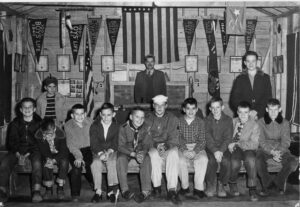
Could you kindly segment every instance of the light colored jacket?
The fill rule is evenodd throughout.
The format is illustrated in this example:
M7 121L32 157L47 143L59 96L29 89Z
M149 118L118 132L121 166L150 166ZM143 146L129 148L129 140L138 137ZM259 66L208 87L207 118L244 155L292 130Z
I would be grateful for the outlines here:
M61 124L65 121L66 117L67 111L65 107L66 99L64 96L57 92L55 96L55 105L56 121L61 127ZM48 92L44 92L37 98L37 102L36 113L43 119L45 116L47 104L47 100L46 93Z
M241 132L240 140L238 142L239 145L242 150L257 150L259 145L259 141L260 131L259 125L254 120L250 119L249 119L245 124ZM233 138L237 132L238 122L239 124L239 120L238 118L234 118L233 121L233 131L234 129Z

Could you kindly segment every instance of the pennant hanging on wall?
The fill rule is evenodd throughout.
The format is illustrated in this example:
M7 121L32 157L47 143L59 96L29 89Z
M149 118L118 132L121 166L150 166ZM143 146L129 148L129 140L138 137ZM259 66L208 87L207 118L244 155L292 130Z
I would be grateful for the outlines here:
M89 17L88 20L88 27L90 39L91 45L91 52L93 56L95 50L99 33L101 25L102 17Z
M230 34L229 36L226 32L226 24L225 20L219 20L220 27L221 33L221 37L223 49L223 53L225 57L226 50L229 42Z
M76 64L77 56L79 51L81 39L82 37L84 26L84 24L77 24L79 25L74 25L72 26L72 30L69 30L69 35L71 47L74 63L75 64Z
M244 35L245 33L246 16L245 14L246 12L246 8L244 7L227 7L226 10L226 29L227 34L232 35Z
M114 55L116 42L117 40L118 33L120 25L121 19L106 19L107 27L108 32L110 41L111 43L112 50L112 54Z
M246 53L249 49L254 35L257 22L257 20L253 19L247 19L246 22L246 28L245 39L245 43Z
M208 91L211 96L216 97L220 97L220 87L218 69L217 57L217 53L215 37L215 20L209 19L203 19L203 22L206 36L209 50L209 67L208 72L209 70L208 81Z
M37 59L38 63L39 61L39 60L41 52L43 46L44 34L45 32L47 19L46 18L44 19L28 19L29 26L32 38L33 45Z
M196 27L197 27L198 21L197 19L185 19L183 20L183 24L185 35L185 37L187 45L188 55L190 55L191 46L192 44L195 31Z

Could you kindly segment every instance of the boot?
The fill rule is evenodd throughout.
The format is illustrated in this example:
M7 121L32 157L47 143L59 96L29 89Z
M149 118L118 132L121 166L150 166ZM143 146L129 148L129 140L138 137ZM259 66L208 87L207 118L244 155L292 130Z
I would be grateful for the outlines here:
M251 202L252 201L257 201L258 199L256 192L256 188L254 187L250 187L249 192Z
M35 203L41 202L43 199L39 190L35 190L37 191L33 191L32 202Z
M65 196L63 186L58 186L57 189L57 196L58 200L64 200Z
M53 188L51 187L46 187L46 190L44 195L43 196L43 200L47 200L51 199L51 198L53 194Z
M229 185L230 189L230 193L234 196L239 196L240 194L238 190L237 183L230 183Z
M226 197L227 195L226 191L225 191L223 183L220 181L218 181L217 190L218 188L217 193L218 197Z
M216 195L216 184L214 183L209 183L208 181L207 186L205 193L207 196L208 197L212 197Z

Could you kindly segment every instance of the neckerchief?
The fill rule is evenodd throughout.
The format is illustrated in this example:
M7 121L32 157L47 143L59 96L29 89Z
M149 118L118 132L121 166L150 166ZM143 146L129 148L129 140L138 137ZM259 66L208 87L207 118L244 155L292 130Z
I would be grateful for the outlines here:
M237 124L238 124L237 131L233 139L234 142L238 142L240 140L241 132L245 124L246 123L243 123L239 121Z
M138 144L138 133L140 129L141 129L143 125L139 126L141 127L136 128L132 122L133 121L129 120L129 124L130 128L134 131L134 136L133 147L134 151L135 151Z

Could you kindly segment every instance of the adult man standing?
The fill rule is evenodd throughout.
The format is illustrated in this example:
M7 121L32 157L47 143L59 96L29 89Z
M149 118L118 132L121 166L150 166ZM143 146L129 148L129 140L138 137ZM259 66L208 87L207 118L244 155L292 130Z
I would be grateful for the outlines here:
M153 102L154 112L147 115L145 120L145 124L149 125L150 134L152 138L153 142L153 147L148 151L151 161L152 168L151 179L153 184L154 190L154 195L160 196L161 192L162 166L165 166L166 176L167 180L168 198L175 204L181 203L181 202L176 191L178 180L179 168L178 170L179 162L178 148L179 142L179 134L178 119L172 113L166 112L167 104L167 97L163 95L158 95L153 98Z
M165 95L166 95L166 83L164 73L160 71L154 69L155 61L155 56L149 54L144 58L144 62L146 69L146 70L139 72L136 77L134 89L134 99L136 103L149 103L151 102L153 97L160 94Z

